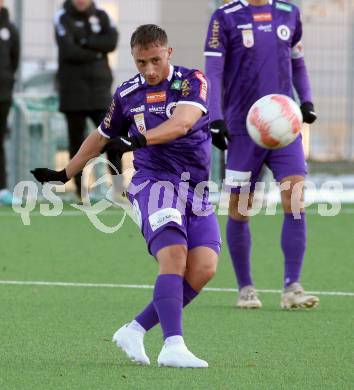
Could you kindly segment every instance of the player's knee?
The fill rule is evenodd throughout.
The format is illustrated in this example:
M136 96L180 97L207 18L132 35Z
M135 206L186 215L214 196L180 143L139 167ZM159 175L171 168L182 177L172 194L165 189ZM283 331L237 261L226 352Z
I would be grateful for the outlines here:
M198 266L198 269L195 270L196 275L199 275L200 278L205 284L214 277L217 267L217 259L203 263Z
M303 211L304 204L303 191L303 179L300 177L298 181L290 182L290 188L281 191L281 197L283 209L285 213L291 213Z
M169 273L175 274L184 275L186 270L187 252L187 248L182 245L172 245L161 249L157 254L157 259L159 263L160 273L164 274Z
M215 275L217 267L216 261L215 264L210 264L206 265L202 271L203 279L207 282L212 279Z

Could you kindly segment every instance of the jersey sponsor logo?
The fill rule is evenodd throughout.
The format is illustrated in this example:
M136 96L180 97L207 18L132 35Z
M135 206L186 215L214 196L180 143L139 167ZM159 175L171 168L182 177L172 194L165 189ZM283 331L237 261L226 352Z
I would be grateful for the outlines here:
M272 21L272 14L270 13L256 13L258 14L253 14L253 18L254 22L267 22Z
M145 105L141 105L140 107L136 107L131 109L130 112L133 113L140 113L145 111Z
M253 27L252 23L248 23L248 24L237 25L237 28L240 29L252 29Z
M258 28L259 31L268 32L272 32L272 24L268 24L266 25L259 25Z
M185 97L189 96L191 88L190 83L186 78L185 81L184 79L181 86L182 96Z
M159 91L161 92L157 92L147 93L146 97L148 105L149 104L163 102L167 101L166 100L166 91Z
M137 128L140 133L144 134L146 133L146 129L145 118L143 113L138 114L134 115L134 120Z
M285 41L289 40L290 36L291 36L291 32L289 27L285 25L280 25L277 29L277 34L280 39Z
M252 30L242 30L243 45L247 48L250 48L254 46L254 35Z
M5 41L9 40L10 38L10 32L8 28L3 28L1 29L0 30L0 39L4 40Z
M219 47L220 45L220 39L219 41L220 35L220 23L216 18L213 22L211 34L211 36L208 42L209 47L215 49Z
M172 83L171 88L173 90L179 90L181 89L182 81L183 80L176 80Z
M114 111L116 106L115 99L113 98L110 106L105 117L103 122L105 126L106 129L110 129L111 127L111 123Z
M304 49L301 41L300 40L292 49L292 58L295 59L303 58L304 56Z
M289 4L285 4L277 2L276 3L276 8L280 10L288 12L292 12L292 6Z
M160 105L162 106L153 106L149 107L149 112L155 114L164 114L165 112L165 105Z
M120 96L123 97L127 96L128 95L132 92L138 88L139 88L139 84L135 84L130 87L121 92L120 91Z
M173 114L175 107L176 109L177 103L178 102L172 102L168 104L166 108L166 116L169 118L171 118Z
M151 228L153 232L157 230L159 228L169 223L175 223L181 226L182 224L182 217L180 211L176 209L172 208L166 208L156 212L149 216L149 221Z
M197 71L196 73L195 71L195 76L198 78L201 83L200 88L200 98L204 101L206 101L207 100L208 86L207 80L202 72Z

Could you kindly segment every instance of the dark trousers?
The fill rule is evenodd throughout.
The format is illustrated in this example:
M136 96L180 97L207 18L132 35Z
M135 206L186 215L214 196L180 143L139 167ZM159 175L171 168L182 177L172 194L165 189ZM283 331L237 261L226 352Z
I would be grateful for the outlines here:
M91 119L97 127L100 125L107 111L99 110L95 110L93 111L81 111L69 112L65 113L66 118L68 127L69 145L70 158L72 158L78 151L85 138L86 122L87 118ZM108 154L107 155L108 160L117 168L118 172L121 172L121 161L117 159L117 156ZM81 180L82 172L74 177L78 193L81 190ZM112 169L111 172L113 174L115 173Z
M7 120L8 116L11 106L11 102L0 102L0 190L5 188L7 187L6 178L6 159L4 146L6 131L7 133Z

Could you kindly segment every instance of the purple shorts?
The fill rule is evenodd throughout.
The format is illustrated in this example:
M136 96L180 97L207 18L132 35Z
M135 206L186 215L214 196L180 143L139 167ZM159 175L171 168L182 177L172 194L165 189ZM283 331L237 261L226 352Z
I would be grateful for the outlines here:
M132 204L143 235L147 243L149 253L155 256L158 251L165 247L173 245L185 245L189 250L201 246L212 248L216 253L220 253L221 242L219 225L212 206L205 195L201 197L195 193L193 187L182 191L180 186L167 181L163 182L157 182L156 179L151 179L147 177L143 181L141 177L138 179L133 179L128 191L128 195L129 199Z
M253 142L248 135L239 135L235 136L231 136L228 146L226 176L226 181L227 185L232 186L231 192L238 193L243 186L247 185L247 183L251 183L250 191L253 192L262 168L264 164L271 170L276 181L279 182L286 177L295 175L306 176L307 169L302 142L302 137L298 136L294 142L284 148L275 150L269 150L262 148Z

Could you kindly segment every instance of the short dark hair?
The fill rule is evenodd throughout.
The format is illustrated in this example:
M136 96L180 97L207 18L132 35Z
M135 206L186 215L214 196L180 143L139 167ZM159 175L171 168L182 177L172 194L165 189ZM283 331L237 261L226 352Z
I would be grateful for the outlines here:
M142 25L137 28L134 32L131 38L130 44L132 48L136 46L140 46L145 47L151 44L158 44L164 46L168 44L168 38L166 32L160 27L156 25L152 24L145 24L147 25Z

